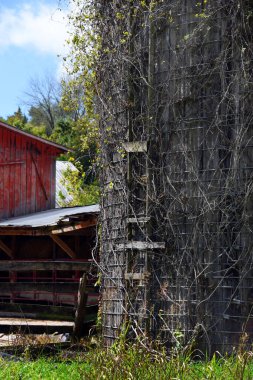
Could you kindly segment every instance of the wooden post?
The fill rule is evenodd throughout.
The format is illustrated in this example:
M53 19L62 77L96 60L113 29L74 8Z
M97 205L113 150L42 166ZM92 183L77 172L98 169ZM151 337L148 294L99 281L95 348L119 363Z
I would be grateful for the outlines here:
M83 325L84 319L86 312L86 307L88 295L86 291L87 276L86 272L80 279L78 293L78 300L77 309L75 314L75 318L73 332L73 337L78 340L81 338L83 331Z

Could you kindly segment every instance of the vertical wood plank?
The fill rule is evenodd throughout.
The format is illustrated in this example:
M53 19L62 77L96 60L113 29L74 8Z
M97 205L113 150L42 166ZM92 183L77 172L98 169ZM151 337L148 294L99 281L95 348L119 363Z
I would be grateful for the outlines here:
M77 309L75 314L75 318L73 332L73 337L78 340L80 339L83 333L83 325L84 319L86 312L86 307L88 295L86 292L87 276L86 272L81 279L80 278L78 293L78 300Z
M9 168L10 167L6 166L4 168L4 180L3 184L4 188L4 203L5 207L3 216L4 218L8 218L10 213L9 206L9 197L10 199L9 192L9 185L10 187L9 180ZM9 155L10 148L9 145L9 135L8 131L4 130L3 137L4 158L4 162L8 162L10 158Z
M20 215L24 215L26 213L27 205L27 171L26 152L26 140L24 136L21 137L21 141L20 150L21 150L20 155L20 160L25 163L21 165L20 192L21 190L20 199L21 204L20 207Z
M15 165L13 169L15 177L14 201L14 216L17 216L21 214L21 169L22 163L21 165L20 163ZM21 144L21 139L20 135L16 134L15 139L15 161L20 162L21 160L21 148L20 150Z
M32 173L32 163L30 153L30 149L31 149L30 145L28 141L25 141L26 149L26 155L25 153L26 161L26 208L25 213L30 213L32 208L31 205L32 190L31 192L32 185L32 177L31 179Z

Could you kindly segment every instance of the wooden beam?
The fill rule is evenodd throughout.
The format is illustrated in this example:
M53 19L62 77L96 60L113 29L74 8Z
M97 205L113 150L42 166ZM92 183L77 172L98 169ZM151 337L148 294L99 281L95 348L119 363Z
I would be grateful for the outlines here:
M30 304L1 303L0 318L23 318L47 320L68 321L74 321L74 307L67 307L46 305ZM86 309L87 312L84 319L89 320L96 320L96 317L98 309L98 305L94 305L90 306L87 306Z
M52 334L57 332L58 334L63 333L73 333L73 328L74 322L70 321L61 321L39 320L32 320L21 318L22 319L4 318L0 318L0 329L1 333L9 334L12 332L20 334L22 333L35 334L42 334L46 333L48 334ZM84 323L90 327L91 323L93 324L96 320L97 314L92 315L86 315ZM70 342L62 342L59 344L47 344L47 348L49 346L54 347L53 352L55 352L56 346L61 348L65 347L69 347ZM37 352L41 353L43 347L39 344ZM19 346L15 346L15 350L19 350ZM33 346L33 353L34 351L36 346ZM4 350L6 353L7 349L5 346ZM24 345L22 345L21 349L24 349ZM13 350L13 347L10 348Z
M76 259L77 257L76 253L59 237L56 235L50 235L52 239L64 252L68 254L68 256L72 258L72 259Z
M47 228L41 227L43 228L35 228L29 227L25 228L15 227L9 227L3 226L5 227L0 226L0 236L43 236L48 235L52 231Z
M30 304L1 303L0 316L7 316L7 313L10 317L13 314L21 314L23 318L27 315L35 314L34 317L39 318L43 316L49 319L66 320L66 316L70 320L74 320L74 307L67 307L46 305ZM50 317L51 314L51 319Z
M19 271L17 272L24 271L33 271L62 270L72 270L89 271L93 260L87 261L47 261L49 262L43 261L18 261L0 260L0 271Z
M14 161L12 162L0 162L0 166L14 165L18 165L25 164L25 161Z
M0 285L0 294L3 294L15 292L34 292L61 293L77 293L79 285L79 283L73 282L56 282L58 283L52 282L53 283L45 282L37 282L39 283L31 282L18 282L14 283L6 282L2 282ZM92 293L97 293L96 288L92 287L87 288L87 292Z
M70 321L61 321L39 320L35 320L23 318L17 319L19 318L0 318L0 329L1 333L5 333L7 334L14 333L19 334L23 333L30 334L53 334L57 332L58 334L63 333L71 333L73 330L73 326L74 322ZM62 342L60 347L64 346L67 342ZM40 344L40 353L43 347Z
M59 228L52 230L51 233L55 235L56 234L60 234L73 231L88 228L97 225L97 220L96 218L92 218L85 221L77 222L79 223L69 226L63 226Z
M4 242L0 240L0 249L4 251L11 259L14 259L14 256L12 251Z

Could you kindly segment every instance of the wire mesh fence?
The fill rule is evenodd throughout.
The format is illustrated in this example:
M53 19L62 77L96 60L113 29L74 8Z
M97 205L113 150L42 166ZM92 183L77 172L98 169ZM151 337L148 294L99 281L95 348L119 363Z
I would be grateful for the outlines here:
M108 346L117 338L125 325L130 324L129 335L137 334L161 340L170 345L176 342L179 335L184 337L185 344L194 338L203 349L229 351L239 343L240 336L246 332L251 343L253 330L252 193L253 142L252 137L252 53L253 32L252 28L253 6L249 1L232 0L198 1L191 0L153 1L100 1L95 4L98 17L96 27L102 38L98 71L99 78L98 107L100 111L102 208L101 216L102 230L102 319L105 342Z

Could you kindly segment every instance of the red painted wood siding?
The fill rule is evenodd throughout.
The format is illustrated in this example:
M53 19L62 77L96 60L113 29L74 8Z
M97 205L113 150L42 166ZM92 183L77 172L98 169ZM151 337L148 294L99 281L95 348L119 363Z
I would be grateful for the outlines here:
M0 125L0 220L12 217L50 209L55 207L55 158L64 152L60 149L45 142L36 140L31 136L26 136L8 129Z

